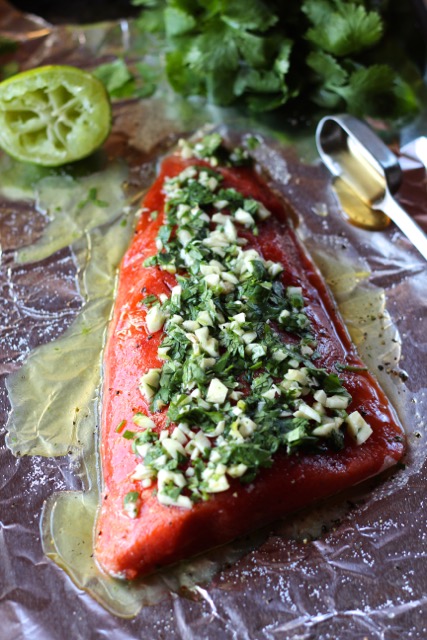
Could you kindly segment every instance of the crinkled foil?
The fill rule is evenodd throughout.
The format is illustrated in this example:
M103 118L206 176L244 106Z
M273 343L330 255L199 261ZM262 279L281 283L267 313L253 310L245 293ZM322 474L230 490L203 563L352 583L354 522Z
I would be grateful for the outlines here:
M316 161L311 130L304 133L272 116L259 119L178 99L162 87L151 99L114 104L114 128L103 152L66 173L21 166L0 157L0 425L0 614L2 639L57 640L61 638L161 639L324 640L427 638L427 546L426 486L427 264L393 224L383 233L360 230L344 221L325 170ZM91 583L80 589L68 574L44 555L40 523L44 504L60 493L90 491L78 428L89 414L99 381L99 352L106 318L113 299L114 270L132 232L132 220L139 197L155 175L157 160L184 134L190 133L207 123L224 126L227 133L250 131L262 137L254 155L270 180L296 213L299 233L333 289L346 323L368 366L376 374L394 404L407 432L408 452L404 467L384 478L376 479L315 509L295 515L234 547L234 561L218 553L203 560L216 570L195 587L163 576L163 586L135 616L127 619L110 613L90 595ZM22 43L14 58L24 68L52 62L73 64L87 68L121 53L161 67L161 46L134 33L128 22L87 27L52 27L36 17L24 17L0 0L0 33ZM58 430L50 455L12 455L36 452L44 416L27 412L21 434L6 433L6 424L20 426L19 411L12 415L7 386L18 382L37 358L41 361L38 397L18 398L17 407L56 406ZM87 414L70 422L72 408L49 397L49 388L58 389L54 358L48 368L43 350L64 349L69 358L77 331L91 335L75 361L81 369L69 372L68 390L81 395L81 407ZM404 181L398 198L425 229L427 218L427 173L407 148L403 156ZM78 208L82 192L94 186L101 191L108 182L110 208L101 211ZM62 211L54 212L52 204L61 190ZM103 294L93 298L90 293L94 281ZM79 520L71 524L79 533Z

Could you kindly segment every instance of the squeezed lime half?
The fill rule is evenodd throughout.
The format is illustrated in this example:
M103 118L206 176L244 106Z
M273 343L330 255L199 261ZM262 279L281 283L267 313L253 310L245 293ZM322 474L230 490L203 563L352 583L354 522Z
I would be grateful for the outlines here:
M91 74L75 67L57 65L36 68L13 76L0 84L0 146L9 154L19 160L46 166L57 166L83 158L89 155L103 143L111 130L111 108L108 96L103 84Z

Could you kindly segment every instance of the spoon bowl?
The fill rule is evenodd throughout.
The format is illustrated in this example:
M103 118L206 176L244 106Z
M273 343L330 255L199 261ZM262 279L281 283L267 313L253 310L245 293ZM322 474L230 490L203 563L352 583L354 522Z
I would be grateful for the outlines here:
M374 132L363 122L352 116L346 114L335 116L326 116L319 122L316 133L316 143L321 159L335 178L337 189L349 220L354 224L370 230L384 230L391 220L396 224L423 256L427 260L427 238L422 230L402 208L392 196L400 186L402 174L398 159Z

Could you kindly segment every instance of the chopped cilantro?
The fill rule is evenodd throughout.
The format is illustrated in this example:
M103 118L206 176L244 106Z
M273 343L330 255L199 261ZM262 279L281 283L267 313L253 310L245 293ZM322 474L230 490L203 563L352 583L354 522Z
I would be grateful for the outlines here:
M213 133L206 136L199 142L194 147L196 152L199 157L203 158L207 158L212 157L215 153L222 145L222 139L219 133Z
M253 482L261 468L272 466L274 454L281 448L290 455L301 449L318 450L342 448L344 441L344 425L348 417L346 410L351 398L337 375L315 366L316 353L302 288L284 285L282 265L266 260L254 249L247 250L239 242L240 225L248 225L253 232L269 213L262 204L234 190L221 188L221 173L194 163L177 176L165 179L165 222L158 230L157 243L160 252L144 262L166 271L173 265L178 272L171 296L163 302L155 295L145 296L141 302L147 309L156 304L165 319L164 332L158 353L163 362L155 388L146 382L152 412L160 411L167 405L167 427L160 434L152 429L153 421L142 414L136 414L133 421L142 428L148 419L149 427L137 434L125 432L136 455L144 459L141 472L149 484L156 475L159 480L158 499L168 505L191 506L191 502L209 499L210 494L226 490L229 485L227 476L240 478L243 483ZM191 145L181 144L183 154L195 153L194 157L216 158L224 147L217 133ZM227 164L233 155L221 152Z
M126 424L126 420L122 420L117 426L115 430L118 433L120 433L123 429Z
M334 366L337 371L360 372L362 372L367 371L367 367L363 367L348 365L341 363L337 362Z
M134 438L136 434L135 432L129 430L125 430L122 435L123 438L130 440L134 439Z
M78 209L82 209L88 204L90 203L100 208L105 208L109 206L109 203L98 198L98 189L95 187L90 188L87 196L77 204Z
M182 489L171 482L167 482L163 487L163 493L167 496L173 500L177 500L182 491Z
M139 509L139 505L140 495L138 491L129 491L124 497L123 504L126 512L130 518L136 518L138 514Z
M124 500L125 504L134 503L138 500L139 496L139 492L137 491L132 491L130 492L129 492L125 495Z
M157 256L155 255L146 259L143 264L145 268L146 267L155 266L157 263Z
M157 296L153 294L149 294L151 295L146 296L141 300L141 304L149 308L155 304L159 304L159 300Z

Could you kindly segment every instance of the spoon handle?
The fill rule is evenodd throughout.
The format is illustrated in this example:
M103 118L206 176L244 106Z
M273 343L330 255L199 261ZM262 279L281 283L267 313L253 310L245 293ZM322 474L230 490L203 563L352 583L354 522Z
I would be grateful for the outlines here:
M421 228L407 213L392 196L388 190L386 190L385 196L381 202L376 204L374 208L382 211L396 224L426 260L427 260L427 236Z

